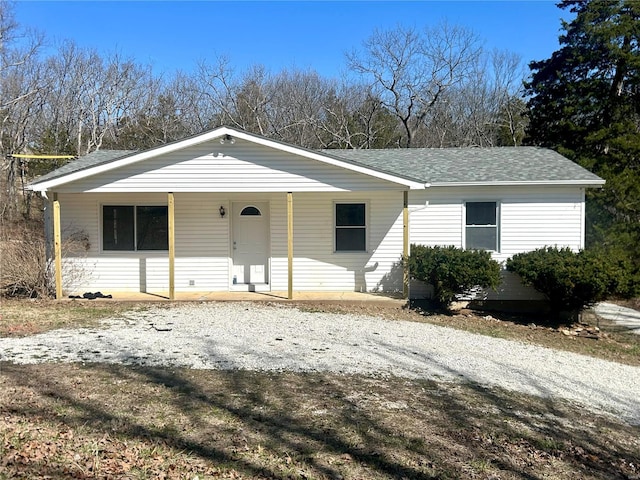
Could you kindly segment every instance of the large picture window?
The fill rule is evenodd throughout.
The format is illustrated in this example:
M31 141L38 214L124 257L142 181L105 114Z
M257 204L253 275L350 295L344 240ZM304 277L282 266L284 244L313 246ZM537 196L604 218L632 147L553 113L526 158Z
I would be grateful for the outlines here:
M138 206L104 205L102 215L102 226L103 250L112 251L164 250L168 250L168 211L167 206Z
M465 245L466 249L499 251L498 210L498 206L497 202L466 202L465 207L466 212L465 235Z
M366 205L363 203L337 203L335 206L335 252L361 252L366 251Z

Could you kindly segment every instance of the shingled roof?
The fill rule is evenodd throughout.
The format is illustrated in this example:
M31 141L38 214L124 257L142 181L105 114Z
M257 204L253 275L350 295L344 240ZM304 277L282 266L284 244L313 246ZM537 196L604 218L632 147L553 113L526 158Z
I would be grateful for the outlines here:
M98 150L76 159L38 178L33 182L34 184L55 178L56 178L92 167L102 164L108 163L116 159L125 157L135 153L137 151L129 150Z
M330 157L386 174L433 186L462 185L521 184L566 184L602 185L604 180L561 155L551 150L537 147L497 147L493 148L433 148L346 150L339 149L323 150L319 152ZM128 150L100 150L79 158L37 179L32 185L61 177L130 156L139 152Z
M552 150L538 147L496 147L492 148L444 148L440 149L424 148L406 149L326 150L326 152L372 168L410 177L432 185L465 184L571 182L592 182L596 184L604 183L599 177Z

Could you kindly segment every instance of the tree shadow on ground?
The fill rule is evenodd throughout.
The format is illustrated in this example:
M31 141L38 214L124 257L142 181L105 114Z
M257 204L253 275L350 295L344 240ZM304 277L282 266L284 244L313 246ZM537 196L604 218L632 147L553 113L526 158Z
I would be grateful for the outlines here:
M626 478L639 474L638 429L609 418L592 415L565 403L510 393L469 383L457 384L405 379L308 373L269 373L132 367L100 364L76 365L53 364L24 366L3 364L1 370L0 418L46 423L62 432L69 429L92 438L108 435L129 442L163 446L168 452L185 452L228 475L232 470L241 478L405 478L418 479L441 478ZM8 472L19 472L19 476L63 478L77 471L52 463L12 456L14 463L3 465ZM102 478L96 470L92 478Z

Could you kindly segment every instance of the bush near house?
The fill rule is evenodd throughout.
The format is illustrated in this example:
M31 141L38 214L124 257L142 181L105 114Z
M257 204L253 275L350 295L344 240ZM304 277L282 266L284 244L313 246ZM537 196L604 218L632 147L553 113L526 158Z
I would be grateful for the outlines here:
M529 252L518 254L507 260L506 269L516 273L521 277L524 284L532 286L546 296L550 302L553 313L559 315L564 312L575 312L613 295L630 296L634 294L635 287L630 267L622 257L607 254L601 250L586 250L575 252L568 248L546 247Z
M447 308L457 295L461 294L475 287L490 288L496 288L500 283L500 264L491 258L491 254L486 251L464 250L453 246L443 247L438 246L430 247L419 245L412 245L409 260L410 273L413 278L423 281L433 286L434 290L434 298L441 307Z
M52 252L48 253L44 231L43 220L20 221L3 223L0 229L0 297L35 298L49 298L55 296L55 284ZM82 230L68 229L63 232L62 251L62 257L69 256L78 257L84 255L89 248L88 237ZM84 272L81 267L66 268L65 277L70 283L82 279Z
M49 297L54 289L51 268L51 261L47 258L44 231L41 225L33 225L27 222L4 224L0 236L0 296L23 297L34 298L38 297L42 298Z

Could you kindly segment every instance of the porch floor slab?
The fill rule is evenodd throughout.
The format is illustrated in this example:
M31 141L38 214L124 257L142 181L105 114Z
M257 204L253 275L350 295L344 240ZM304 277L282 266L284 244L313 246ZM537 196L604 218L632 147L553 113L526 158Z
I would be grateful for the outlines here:
M289 301L286 291L271 291L268 292L176 292L173 301L180 302L225 301L251 301L266 302L270 301L281 302L356 302L388 302L403 306L408 301L397 296L380 294L353 292L293 292L293 298ZM110 295L110 298L96 298L92 301L154 302L169 302L169 295L167 291L151 292L132 292L104 291L103 295ZM68 295L62 300L72 300Z

